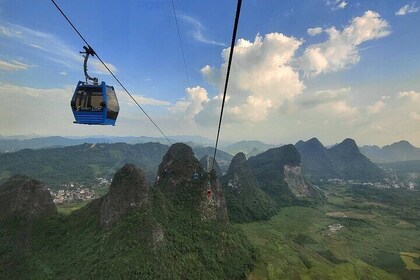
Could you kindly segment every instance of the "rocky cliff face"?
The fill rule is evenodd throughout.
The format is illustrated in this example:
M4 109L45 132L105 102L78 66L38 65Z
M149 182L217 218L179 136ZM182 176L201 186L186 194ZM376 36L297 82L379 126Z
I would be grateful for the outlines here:
M149 188L144 173L133 165L127 164L115 174L113 181L108 192L103 199L100 211L100 221L102 228L108 228L118 221L119 221L121 217L131 210L138 209L146 205L149 201Z
M300 199L307 198L317 198L318 194L313 188L305 183L301 173L301 167L300 169L301 159L299 153L294 145L287 145L277 148L271 149L254 157L251 157L249 161L252 168L263 190L280 206L285 206L298 203Z
M188 203L196 206L199 211L200 216L202 220L212 219L227 220L227 216L226 205L219 180L214 171L210 172L206 172L195 157L192 148L182 143L173 144L164 157L158 171L157 180L155 186L160 189L165 193L169 193L174 197L181 197L185 196L185 200L188 199Z
M311 197L312 193L310 188L305 182L302 176L301 170L301 166L293 166L285 165L284 168L284 172L285 180L289 188L296 197L299 198Z
M40 182L25 176L19 176L19 175L11 178L0 187L0 218L18 217L22 217L25 219L30 221L37 218L49 216L57 214L57 210L49 191L45 185Z

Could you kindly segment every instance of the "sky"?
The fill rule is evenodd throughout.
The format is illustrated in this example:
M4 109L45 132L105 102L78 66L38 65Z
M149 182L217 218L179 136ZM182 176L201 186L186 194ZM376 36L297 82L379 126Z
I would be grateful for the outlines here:
M243 0L221 133L222 141L257 140L272 144L291 143L316 137L327 146L347 138L354 138L359 145L374 144L381 146L405 139L420 147L420 28L420 1L286 0ZM84 1L78 0L55 0L90 44L166 135L198 135L212 139L216 136L236 5L235 0L174 0L185 61L181 51L171 0ZM70 100L77 82L84 79L81 51L84 44L50 1L22 0L0 0L0 128L0 135L45 135L77 136L98 135L121 136L161 136L157 130L95 58L89 60L89 73L110 85L115 85L121 109L116 126L90 126L73 124Z

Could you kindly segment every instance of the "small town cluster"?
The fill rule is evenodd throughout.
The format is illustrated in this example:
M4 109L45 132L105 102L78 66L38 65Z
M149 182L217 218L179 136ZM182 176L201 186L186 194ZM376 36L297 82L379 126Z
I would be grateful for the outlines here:
M407 183L397 180L399 179L391 178L384 178L384 180L380 182L363 182L355 180L346 180L334 178L335 179L330 179L326 180L326 182L336 184L356 185L369 186L379 188L387 189L394 188L398 189L399 188L404 188L414 190L417 186L412 182L411 181ZM319 181L322 182L322 180Z
M100 177L97 178L95 183L88 186L78 183L73 183L73 182L61 185L57 191L50 189L49 190L55 204L62 204L74 202L86 201L91 200L97 198L95 193L95 189L102 187L108 187L111 183L112 179L110 180Z

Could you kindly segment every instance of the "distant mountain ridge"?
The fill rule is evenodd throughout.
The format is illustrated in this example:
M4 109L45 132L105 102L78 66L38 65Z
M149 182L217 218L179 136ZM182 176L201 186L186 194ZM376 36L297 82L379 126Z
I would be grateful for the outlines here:
M374 162L383 163L388 163L395 162L416 160L420 160L420 148L415 147L407 141L403 140L389 145L387 145L381 148L375 145L371 146L367 145L361 147L360 150L362 153Z
M23 174L47 183L52 187L65 183L74 182L88 184L94 182L95 178L102 177L110 179L117 170L129 162L141 168L150 182L154 181L159 162L169 148L168 146L163 144L150 142L150 143L135 144L117 143L108 144L104 143L100 144L94 144L86 143L74 146L55 148L48 148L35 150L25 149L12 153L6 153L0 154L0 183L12 176L18 174ZM218 150L217 159L220 164L222 172L226 171L232 158L230 154ZM197 146L193 149L199 159L207 155L213 155L214 148Z
M304 175L311 179L317 180L335 178L341 179L364 180L380 180L387 176L385 172L373 163L359 151L358 147L353 139L347 138L340 143L328 149L324 147L320 141L316 138L313 138L305 142L301 141L297 142L295 145L301 156L302 160L302 167Z
M258 154L266 151L269 149L280 146L282 145L277 145L267 144L260 141L254 140L244 140L229 145L223 148L225 151L233 155L235 155L240 152L244 153L247 157L254 156Z
M11 137L0 137L0 151L7 152L15 152L24 149L38 149L56 147L74 146L86 143L117 143L138 144L142 143L155 142L167 145L168 143L166 139L159 137L155 137L141 136L137 137L131 136L122 137L114 136L103 136L81 137L71 137L51 136L47 137L35 136L16 136L15 138ZM209 146L213 144L213 140L198 136L184 136L169 136L169 139L173 142L194 142L195 145L200 145Z

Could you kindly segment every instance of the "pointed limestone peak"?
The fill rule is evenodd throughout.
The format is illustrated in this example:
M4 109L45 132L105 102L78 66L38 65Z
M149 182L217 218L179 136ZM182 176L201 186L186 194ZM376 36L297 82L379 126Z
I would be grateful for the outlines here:
M131 164L127 164L115 174L108 193L105 195L101 205L101 211L100 220L102 228L108 228L117 221L131 209L139 208L146 205L149 199L149 187L143 172L135 166Z
M390 148L397 148L410 150L412 149L416 149L416 147L414 146L409 142L405 140L401 140L401 141L393 143L393 144L385 146L384 145L384 149L385 147L389 149Z
M312 146L320 147L324 147L322 143L315 137L314 137L310 139L305 143Z
M2 185L0 187L0 218L15 217L17 216L22 217L29 221L40 217L44 217L53 215L57 213L57 210L50 193L45 184L26 176L18 175L11 178Z
M346 138L345 140L329 149L332 151L337 151L347 153L360 153L360 151L356 143L353 139L349 138Z
M158 178L170 178L174 180L184 179L188 179L200 173L202 169L198 160L195 158L194 153L191 147L183 143L177 143L172 145L164 156L162 161L158 169Z
M301 140L299 141L295 144L296 148L300 151L314 151L321 150L325 149L325 148L321 142L315 137L312 138L305 142Z
M240 152L239 151L233 158L229 166L229 168L227 174L228 176L234 174L235 172L246 171L244 172L250 171L250 168L248 162L244 153Z

